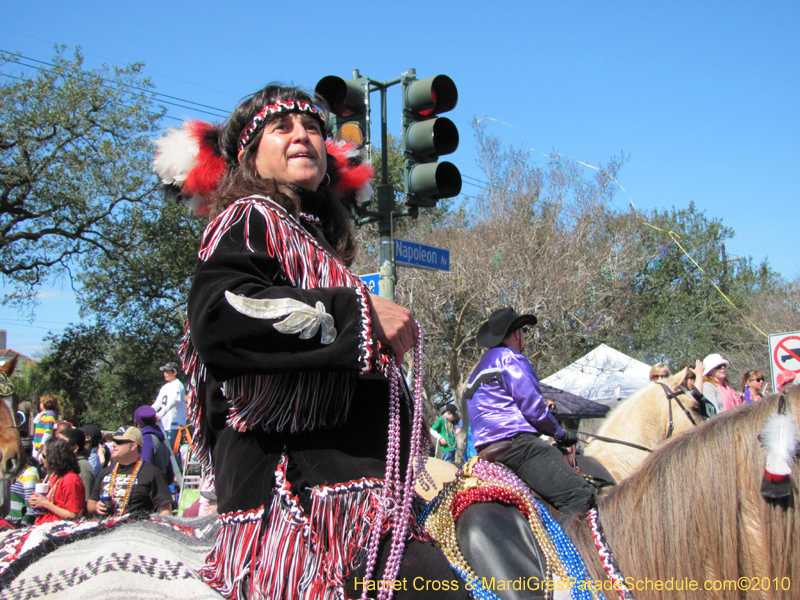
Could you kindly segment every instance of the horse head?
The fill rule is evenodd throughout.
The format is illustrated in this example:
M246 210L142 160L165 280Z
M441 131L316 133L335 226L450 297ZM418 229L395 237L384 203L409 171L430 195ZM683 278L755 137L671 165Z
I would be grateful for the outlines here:
M0 404L0 481L4 481L14 479L20 474L27 464L27 458L22 446L21 439L17 426L17 410L19 403L19 396L13 392L13 385L10 381L10 376L16 364L16 357L0 368L0 394L3 400Z
M664 439L668 439L674 435L693 428L707 418L701 404L682 384L686 377L687 367L679 372L658 382L655 387L660 388L666 398L664 429Z
M606 417L597 432L598 436L638 445L652 451L677 434L692 429L701 422L700 403L689 393L684 392L680 387L686 376L685 370L658 382L650 382L619 403ZM618 483L636 471L647 456L647 451L595 438L585 449L585 455L597 459L611 474Z

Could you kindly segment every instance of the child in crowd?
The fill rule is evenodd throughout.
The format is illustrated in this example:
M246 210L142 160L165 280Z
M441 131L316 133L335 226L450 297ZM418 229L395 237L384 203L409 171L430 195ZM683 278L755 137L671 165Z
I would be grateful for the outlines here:
M47 440L54 436L56 427L59 421L59 408L58 399L52 393L41 396L39 405L40 411L34 419L33 426L33 458L40 460L42 450Z
M41 476L36 464L32 459L33 447L32 438L27 437L22 439L22 444L28 458L28 467L11 483L10 498L10 508L7 520L16 527L21 527L33 525L37 515L33 511L29 503L30 496L34 491L35 485L41 481Z

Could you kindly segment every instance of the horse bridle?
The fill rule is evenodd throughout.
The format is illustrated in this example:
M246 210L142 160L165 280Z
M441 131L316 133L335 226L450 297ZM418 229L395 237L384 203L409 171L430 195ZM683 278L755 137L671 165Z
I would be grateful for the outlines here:
M682 403L678 397L685 392L679 388L674 392L662 382L655 382L662 387L667 396L669 411L668 429L666 438L669 439L673 433L674 427L672 404L671 400L674 399L680 408L684 413L695 428L697 425L690 411Z
M14 425L6 428L14 428L18 429L27 422L26 414L21 411L16 411L16 415L13 406L13 401L12 396L3 396L2 399L8 407L11 413L14 420Z
M666 438L669 439L673 433L674 427L672 404L671 400L675 399L678 405L695 428L697 424L691 413L682 403L678 397L686 392L679 389L674 392L661 382L657 382L664 390L667 396L669 411L668 431ZM652 452L652 449L646 447L622 440L600 436L591 433L574 430L574 433L589 436L604 442L623 445L647 452Z

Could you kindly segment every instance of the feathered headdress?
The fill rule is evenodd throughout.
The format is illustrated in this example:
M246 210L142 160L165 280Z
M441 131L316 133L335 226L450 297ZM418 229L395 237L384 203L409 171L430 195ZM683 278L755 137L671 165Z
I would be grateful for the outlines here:
M327 153L334 165L329 164L328 171L334 173L331 183L334 187L334 195L341 201L347 205L354 203L359 206L365 202L372 196L373 190L371 185L374 175L374 169L365 155L363 147L351 142L329 138L326 142Z
M185 121L182 128L169 128L164 136L154 141L157 149L153 162L153 169L165 186L177 188L180 196L188 200L190 207L195 214L208 214L210 206L208 201L210 196L219 185L227 169L226 161L221 152L220 145L221 125L195 120Z
M792 494L790 477L792 472L792 464L796 461L800 444L800 438L794 418L786 412L785 397L782 393L779 400L777 413L768 419L759 437L762 446L766 453L766 467L762 480L761 493L765 498L776 499L788 497Z
M196 120L184 122L182 128L169 128L162 137L154 141L157 149L153 162L153 169L163 184L188 201L191 209L195 214L208 214L210 209L209 197L217 189L229 167L222 153L220 143L223 126ZM363 147L340 140L326 140L328 158L328 174L331 180L329 194L349 207L363 204L372 194L371 182L374 176L374 170L365 154Z

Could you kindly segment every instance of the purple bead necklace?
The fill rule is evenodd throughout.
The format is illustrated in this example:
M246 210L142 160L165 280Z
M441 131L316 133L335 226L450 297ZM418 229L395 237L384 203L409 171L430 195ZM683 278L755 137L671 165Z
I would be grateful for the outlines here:
M404 482L400 474L400 448L401 444L400 409L400 373L394 360L389 361L387 367L390 382L389 429L385 477L385 483L370 534L367 550L367 563L364 581L371 580L374 571L383 522L386 518L391 522L392 536L391 547L383 578L385 585L379 586L378 600L391 600L394 589L393 583L399 571L411 522L411 508L415 492L415 480L424 459L421 454L423 443L422 429L423 425L422 397L423 357L422 329L420 334L414 349L413 367L414 373L412 395L414 405L409 457ZM366 585L360 598L368 600ZM426 472L423 477L431 478Z

